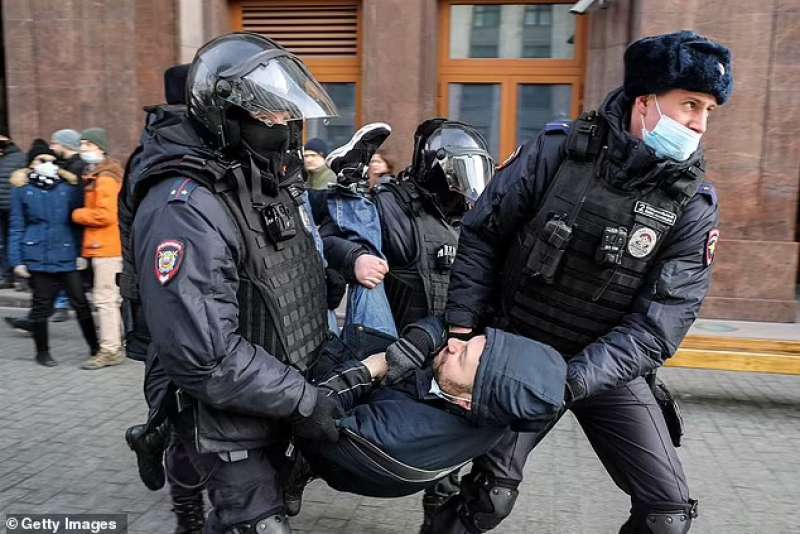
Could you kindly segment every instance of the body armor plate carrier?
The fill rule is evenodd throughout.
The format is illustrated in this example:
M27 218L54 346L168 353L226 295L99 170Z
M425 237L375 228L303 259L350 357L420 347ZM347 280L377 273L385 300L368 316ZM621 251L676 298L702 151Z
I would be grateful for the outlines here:
M450 272L455 256L458 240L458 231L445 220L443 216L434 214L423 206L424 201L416 186L409 182L387 184L382 187L394 195L402 209L409 217L412 223L417 250L415 260L405 267L392 265L385 279L387 294L398 331L408 324L426 316L443 314L446 306Z
M567 141L567 156L560 166L534 218L521 229L509 251L505 262L499 326L551 345L567 357L575 354L619 324L624 315L631 311L635 297L645 282L662 243L702 181L703 172L696 166L688 167L678 179L668 185L659 182L646 189L624 191L613 189L597 172L603 164L606 137L603 119L591 111L577 120Z
M237 296L239 308L239 333L249 342L260 346L283 362L304 371L313 361L318 348L327 337L326 287L322 263L311 236L302 220L301 189L289 184L281 184L273 195L264 194L261 189L261 177L257 170L246 177L243 167L211 158L185 156L163 160L143 172L133 193L133 211L152 185L163 179L181 177L191 177L216 194L239 229L245 253L238 261L239 285Z

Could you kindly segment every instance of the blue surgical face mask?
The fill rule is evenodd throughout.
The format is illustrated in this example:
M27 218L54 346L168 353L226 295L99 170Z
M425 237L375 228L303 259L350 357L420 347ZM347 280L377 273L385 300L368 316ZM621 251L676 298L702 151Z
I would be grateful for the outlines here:
M97 152L81 152L80 155L81 159L86 163L95 164L101 163L104 159L104 154Z
M666 115L662 114L655 96L656 109L661 117L652 131L646 129L643 115L641 118L642 126L643 142L652 149L659 158L668 158L678 161L685 161L697 150L702 135L688 128Z
M446 401L456 404L460 401L471 403L471 399L470 398L455 396L442 391L435 378L432 378L431 387L429 393L434 395Z

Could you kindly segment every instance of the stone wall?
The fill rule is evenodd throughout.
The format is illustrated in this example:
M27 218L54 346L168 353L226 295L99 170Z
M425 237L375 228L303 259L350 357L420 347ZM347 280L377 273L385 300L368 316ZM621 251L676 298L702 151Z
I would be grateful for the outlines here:
M363 3L362 18L362 83L361 122L387 121L392 125L393 133L384 145L390 156L402 166L410 164L413 148L413 134L419 122L437 115L437 42L438 16L436 2L431 0L371 0ZM386 21L403 21L392 24Z
M160 0L119 0L109 1L87 0L3 0L3 11L10 133L25 151L34 137L48 138L53 131L64 128L104 127L108 131L111 155L124 161L138 139L143 122L142 106L163 101L162 71L176 61L175 13L173 2Z

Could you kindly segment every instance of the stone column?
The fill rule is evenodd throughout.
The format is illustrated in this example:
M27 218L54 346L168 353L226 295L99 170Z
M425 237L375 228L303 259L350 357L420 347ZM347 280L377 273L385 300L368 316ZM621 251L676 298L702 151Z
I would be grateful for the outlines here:
M437 65L438 59L437 38L438 16L436 0L371 0L363 3L361 24L362 32L361 59L362 63L361 108L362 122L384 121L391 124L394 132L385 145L390 155L395 158L401 168L410 163L415 128L422 120L435 116L437 108ZM444 40L448 36L438 36Z

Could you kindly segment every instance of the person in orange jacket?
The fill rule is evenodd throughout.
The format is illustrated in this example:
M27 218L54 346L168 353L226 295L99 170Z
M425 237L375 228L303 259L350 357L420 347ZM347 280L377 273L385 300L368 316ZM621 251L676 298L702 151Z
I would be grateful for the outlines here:
M100 351L81 365L85 369L96 369L122 363L124 359L121 353L121 318L120 313L121 297L115 282L116 275L122 269L122 257L117 205L118 195L121 188L123 171L119 162L107 156L108 144L106 132L101 128L88 128L81 133L80 156L87 164L83 177L85 189L85 207L72 211L72 221L85 227L84 231L82 256L91 260L94 273L93 299L98 312Z

